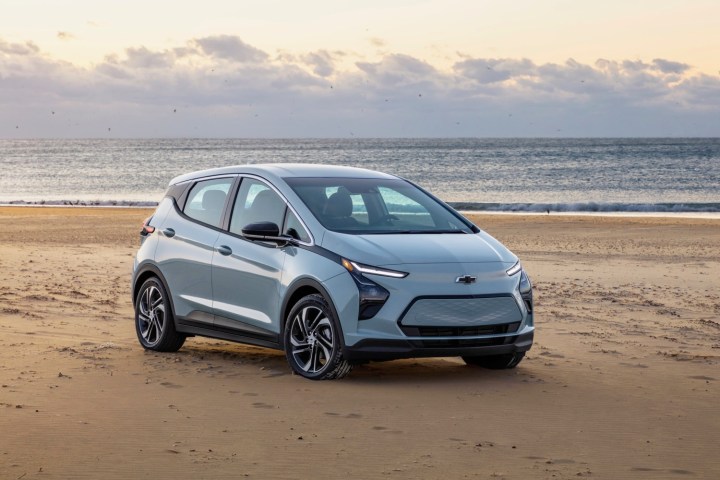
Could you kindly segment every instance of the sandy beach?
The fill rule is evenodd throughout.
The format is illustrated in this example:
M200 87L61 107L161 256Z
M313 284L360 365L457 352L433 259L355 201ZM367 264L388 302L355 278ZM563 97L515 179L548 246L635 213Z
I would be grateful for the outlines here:
M313 382L292 375L281 352L192 337L177 354L145 353L135 338L129 283L141 223L150 209L0 207L0 478L288 478L440 478L559 479L584 477L600 479L720 478L720 400L720 220L706 219L491 215L470 218L520 256L536 287L536 343L517 370L493 371L467 367L457 358L406 360L360 366L343 381Z

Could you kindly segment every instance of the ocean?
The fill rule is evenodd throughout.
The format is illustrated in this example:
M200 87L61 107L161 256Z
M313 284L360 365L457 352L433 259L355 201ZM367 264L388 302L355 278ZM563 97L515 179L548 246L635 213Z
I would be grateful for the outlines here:
M603 212L720 213L720 138L524 139L462 139L110 139L66 140L56 139L0 140L0 204L67 204L149 206L160 200L170 179L185 172L235 164L291 162L345 165L379 170L411 179L461 210L500 212Z

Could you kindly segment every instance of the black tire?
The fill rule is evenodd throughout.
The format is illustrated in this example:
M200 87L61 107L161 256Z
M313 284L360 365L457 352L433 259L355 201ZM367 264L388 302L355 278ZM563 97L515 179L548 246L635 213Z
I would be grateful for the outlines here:
M491 369L508 369L515 368L525 356L525 352L515 352L515 353L485 356L463 356L462 358L467 365L476 366Z
M311 294L300 299L293 307L287 317L284 328L283 336L285 351L288 363L294 372L308 379L315 380L327 380L344 378L353 368L343 357L340 327L331 307L325 298L318 294Z
M151 277L144 282L138 291L135 303L135 322L136 332L139 342L145 349L164 352L175 352L181 348L187 336L176 331L172 309L165 289L161 281L155 277Z

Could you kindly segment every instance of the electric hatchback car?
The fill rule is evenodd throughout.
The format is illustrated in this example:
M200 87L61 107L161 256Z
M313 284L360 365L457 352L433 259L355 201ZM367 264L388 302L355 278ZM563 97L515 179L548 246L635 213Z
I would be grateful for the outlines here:
M497 369L516 367L532 344L534 332L532 286L518 259L508 249L443 202L410 181L391 175L358 168L316 165L273 164L226 167L186 174L173 179L162 202L143 226L131 283L137 336L143 348L159 351L177 351L188 336L200 335L284 350L292 371L308 379L335 379L347 375L355 363L414 357L461 357L467 364Z

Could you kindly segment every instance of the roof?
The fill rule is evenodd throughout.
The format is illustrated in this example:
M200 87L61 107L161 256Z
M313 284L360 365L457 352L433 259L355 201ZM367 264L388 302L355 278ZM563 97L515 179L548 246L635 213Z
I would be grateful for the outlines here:
M294 177L317 177L340 178L397 178L395 176L367 169L337 165L277 163L278 164L257 164L229 166L193 172L181 175L172 179L170 185L176 184L195 179L220 175L241 174L254 174L263 177L275 177L279 178Z

